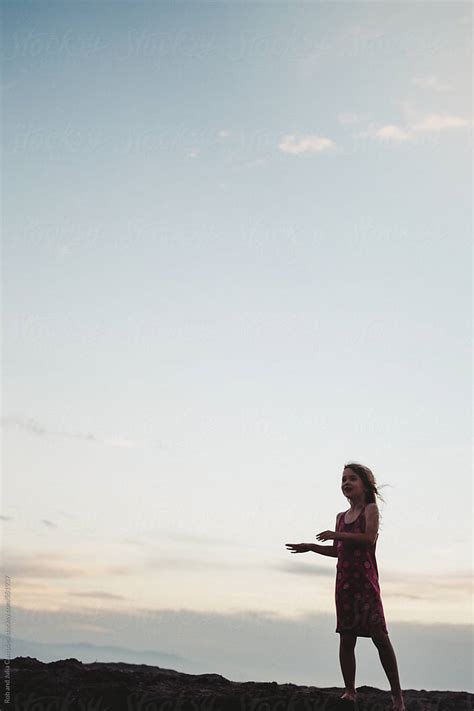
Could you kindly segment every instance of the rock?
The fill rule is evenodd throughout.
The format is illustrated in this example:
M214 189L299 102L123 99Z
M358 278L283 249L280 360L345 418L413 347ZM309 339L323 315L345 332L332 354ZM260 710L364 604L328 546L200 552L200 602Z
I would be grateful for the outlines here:
M101 663L85 664L74 658L45 663L29 657L17 657L10 662L12 711L53 711L300 711L334 711L341 709L360 711L388 711L391 707L390 693L368 686L357 687L358 704L340 701L344 688L323 688L273 682L233 682L218 674L210 673L193 675L153 666L122 663ZM474 695L467 692L404 690L406 711L473 711Z

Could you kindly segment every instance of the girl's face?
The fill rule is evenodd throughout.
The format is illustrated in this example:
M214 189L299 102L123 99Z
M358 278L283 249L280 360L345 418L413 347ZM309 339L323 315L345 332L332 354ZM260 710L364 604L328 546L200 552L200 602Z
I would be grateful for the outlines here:
M362 479L354 472L349 468L345 468L343 472L341 487L344 495L348 498L353 499L353 498L357 499L365 497L364 485Z

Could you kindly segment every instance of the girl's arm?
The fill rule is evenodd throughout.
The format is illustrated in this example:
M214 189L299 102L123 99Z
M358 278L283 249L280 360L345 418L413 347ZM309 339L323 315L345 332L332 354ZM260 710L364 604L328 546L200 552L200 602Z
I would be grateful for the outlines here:
M311 550L316 553L327 556L332 557L337 557L337 552L334 546L323 546L316 544L308 544L311 546Z
M312 545L313 552L323 555L337 558L338 556L337 547L337 543L336 539L333 539L333 544L330 546L321 546L317 544ZM343 515L343 513L338 513L336 517L336 530L337 532L339 517Z
M321 546L316 544L308 543L287 543L286 546L290 553L304 553L310 551L333 557L337 557L337 553L334 553L334 549L333 546Z

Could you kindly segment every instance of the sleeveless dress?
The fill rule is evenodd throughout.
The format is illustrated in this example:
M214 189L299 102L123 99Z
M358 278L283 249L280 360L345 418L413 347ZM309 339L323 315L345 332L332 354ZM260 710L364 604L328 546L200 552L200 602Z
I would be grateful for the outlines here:
M337 622L336 633L349 632L361 637L372 637L373 633L382 631L388 634L385 619L379 584L377 564L375 554L376 544L362 544L358 545L337 540L337 551L338 555L335 594ZM345 513L340 516L337 525L337 532L364 533L366 529L365 510L365 505L359 515L352 523L348 524L344 522Z

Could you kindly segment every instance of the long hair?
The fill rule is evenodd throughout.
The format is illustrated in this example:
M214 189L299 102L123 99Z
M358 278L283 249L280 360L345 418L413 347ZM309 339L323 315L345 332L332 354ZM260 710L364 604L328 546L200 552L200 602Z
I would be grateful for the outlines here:
M376 503L376 497L385 502L385 501L379 491L373 472L368 467L356 462L350 462L344 465L344 468L350 468L353 472L359 476L363 483L365 491L366 501L368 503Z

